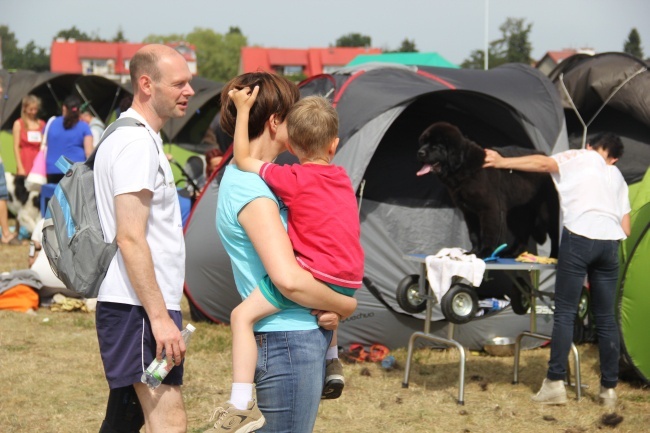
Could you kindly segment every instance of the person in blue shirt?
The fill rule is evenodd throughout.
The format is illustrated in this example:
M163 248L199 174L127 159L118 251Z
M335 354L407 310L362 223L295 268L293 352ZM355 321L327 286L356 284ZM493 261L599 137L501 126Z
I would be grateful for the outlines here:
M70 95L64 101L62 107L62 116L55 117L47 128L46 139L47 148L46 157L46 171L48 183L58 183L64 175L56 165L57 160L63 155L73 162L84 162L93 150L93 138L92 133L88 124L80 120L80 108L81 102L78 97Z

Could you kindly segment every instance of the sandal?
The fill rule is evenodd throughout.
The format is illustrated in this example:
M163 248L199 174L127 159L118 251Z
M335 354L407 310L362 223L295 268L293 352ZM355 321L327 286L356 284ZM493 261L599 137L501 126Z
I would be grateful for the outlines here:
M387 356L390 351L387 347L381 344L373 344L370 348L370 352L368 360L372 362L379 362L383 360Z
M351 343L350 346L349 352L343 354L344 359L349 362L363 362L367 360L368 354L362 344L358 343Z

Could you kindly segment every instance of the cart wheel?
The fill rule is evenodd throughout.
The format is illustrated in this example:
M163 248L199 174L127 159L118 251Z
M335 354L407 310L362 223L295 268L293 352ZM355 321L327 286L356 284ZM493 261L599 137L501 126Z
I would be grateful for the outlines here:
M517 286L513 286L511 290L510 297L510 304L514 313L520 315L526 315L530 307L530 295L522 293ZM525 282L520 279L520 284Z
M469 322L476 314L478 307L478 297L473 287L464 284L457 283L453 285L441 299L441 309L443 314L449 322L456 324L461 324Z
M402 279L398 285L396 292L396 299L400 307L405 311L412 314L420 313L426 309L426 299L419 294L419 275L408 275Z
M583 287L580 297L577 314L577 321L583 322L589 313L590 307L590 295L588 289L585 287Z

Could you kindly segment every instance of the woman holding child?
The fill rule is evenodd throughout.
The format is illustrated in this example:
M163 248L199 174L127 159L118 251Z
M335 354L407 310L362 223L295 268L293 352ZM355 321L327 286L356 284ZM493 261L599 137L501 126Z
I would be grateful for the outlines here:
M308 432L313 430L325 379L325 356L334 330L338 325L339 316L349 316L356 307L355 299L340 294L314 279L311 274L298 265L286 230L287 210L257 174L242 171L231 163L226 170L220 185L216 224L221 239L231 259L236 285L242 298L247 298L266 274L285 295L304 307L284 309L257 322L254 329L258 352L255 373L256 394L259 410L253 397L252 384L233 383L229 407L219 412L216 427L208 431L240 431L238 426L228 425L228 430L222 430L223 418L231 416L234 422L254 422L260 418L254 412L262 412L266 422L259 432ZM239 75L224 86L221 97L221 126L229 135L234 136L237 110L228 93L232 90L260 88L249 116L248 127L251 157L270 163L287 148L288 138L286 116L299 97L298 87L281 76L262 72ZM326 311L312 312L312 308Z

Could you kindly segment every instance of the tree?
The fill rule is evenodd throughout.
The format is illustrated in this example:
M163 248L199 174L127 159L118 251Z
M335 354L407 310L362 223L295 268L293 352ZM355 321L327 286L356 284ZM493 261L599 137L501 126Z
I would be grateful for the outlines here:
M123 33L121 26L120 26L117 31L116 35L113 37L111 41L114 42L127 42L127 41Z
M2 67L5 69L22 69L38 71L48 71L50 66L50 59L44 48L37 47L33 41L28 42L24 49L18 48L18 42L15 37L14 33L10 31L9 27L5 25L0 25L0 38L2 38L2 46L3 62Z
M338 47L371 47L371 37L369 36L362 35L359 33L350 33L337 38L335 46Z
M628 39L625 41L623 51L639 59L643 59L644 57L643 50L641 46L641 41L640 36L636 28L632 28L628 36Z
M152 34L144 38L143 43L148 44L156 43L159 44L165 44L171 42L186 41L186 36L181 34L159 35Z
M238 74L241 48L247 45L247 39L242 33L240 27L230 27L228 32L224 35L215 32L211 29L203 28L196 28L190 33L186 35L179 34L163 35L149 35L144 39L144 43L164 43L184 41L194 45L197 58L198 76L218 81L227 81Z
M55 39L57 38L74 39L78 41L92 41L94 38L76 28L76 26L73 26L69 29L61 30L56 34Z
M30 41L22 51L22 64L20 69L32 70L38 72L50 71L50 57L44 48L37 47L33 41Z
M187 35L187 41L195 46L197 55L197 62L199 75L216 81L227 81L237 75L239 67L241 48L247 45L247 38L243 35L238 27L230 27L228 32L224 35L217 33L210 29L204 28L195 28L191 33Z
M17 69L17 65L21 60L21 53L14 33L10 31L9 27L5 25L0 25L0 36L2 45L3 67L6 69Z
M502 34L500 38L489 43L488 50L488 66L491 68L507 63L521 63L530 64L530 55L532 51L532 46L529 41L529 35L532 28L532 24L525 25L524 19L508 18L499 28ZM464 60L461 65L463 68L478 69L484 69L484 50L473 50L468 59Z
M399 52L418 52L417 48L416 47L415 41L413 39L412 41L406 38L402 41L400 48L396 51Z
M520 19L508 18L504 24L499 27L506 42L506 53L505 57L506 63L521 63L530 64L531 60L530 56L532 49L531 45L528 39L533 24L524 25L524 18Z

